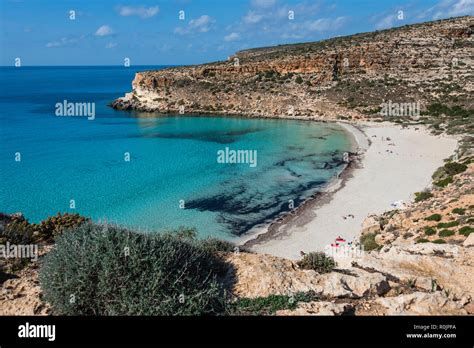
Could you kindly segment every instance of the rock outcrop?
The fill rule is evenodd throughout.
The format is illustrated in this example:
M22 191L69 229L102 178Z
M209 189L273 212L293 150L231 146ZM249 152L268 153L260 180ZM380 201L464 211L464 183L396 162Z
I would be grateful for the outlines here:
M474 88L471 77L473 59L471 54L474 44L472 38L474 21L472 16L406 26L387 30L336 38L319 42L287 45L240 51L226 61L137 73L132 83L133 91L111 103L116 109L177 113L237 114L246 116L299 118L332 120L337 118L356 119L376 116L381 103L388 100L396 102L420 102L424 111L433 100L449 103L455 93L459 105L472 109L473 100L468 95ZM448 84L456 87L454 92L445 88Z

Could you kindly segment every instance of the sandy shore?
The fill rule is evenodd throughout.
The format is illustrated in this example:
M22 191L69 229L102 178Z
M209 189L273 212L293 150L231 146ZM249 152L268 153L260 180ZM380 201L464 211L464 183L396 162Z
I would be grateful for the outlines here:
M292 259L300 259L300 251L323 251L338 235L350 241L358 236L363 221L368 215L392 209L391 203L401 200L408 203L413 199L414 192L421 191L431 183L431 174L456 150L457 142L454 138L434 136L423 128L410 127L404 129L396 125L385 123L360 123L357 127L347 124L340 124L353 135L355 143L362 154L361 160L344 173L344 177L332 184L325 192L308 204L297 214L283 223L276 224L259 232L258 238L245 241L254 251ZM355 217L342 218L350 214Z

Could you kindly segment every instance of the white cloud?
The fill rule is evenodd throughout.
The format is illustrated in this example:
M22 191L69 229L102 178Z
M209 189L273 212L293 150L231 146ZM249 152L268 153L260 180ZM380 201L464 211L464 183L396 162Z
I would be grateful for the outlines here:
M378 29L385 29L393 27L396 23L398 19L398 14L392 14L384 17L377 22L375 26L377 30Z
M437 11L433 17L433 19L436 19L450 17L468 15L472 15L474 12L474 0L450 0L446 1L442 1L435 7Z
M228 42L235 41L239 40L240 39L240 35L238 33L234 32L233 32L229 34L224 37L224 41Z
M252 0L252 2L251 2L253 6L263 8L268 8L272 7L276 4L276 0Z
M283 42L302 40L315 40L327 36L328 33L336 33L350 22L350 17L342 16L338 17L322 16L321 13L332 13L322 1L292 3L291 5L280 4L276 1L274 7L268 8L261 8L255 6L241 17L240 21L228 26L225 31L228 33L239 33L241 37L240 42L251 46L279 44ZM289 19L289 11L293 11L296 20ZM258 24L258 30L254 27Z
M191 20L189 23L189 27L192 29L196 29L196 30L201 32L205 32L209 31L210 27L210 26L214 21L210 16L206 15L202 15L202 16L196 19Z
M250 11L244 16L243 21L248 24L254 24L260 22L263 18L264 16L260 14L258 14L252 11Z
M96 36L108 36L114 33L111 27L107 25L103 25L97 29L95 33Z
M143 6L123 6L119 7L119 14L122 16L137 16L143 18L143 19L150 18L158 14L159 10L159 6L149 7L148 8Z
M334 19L324 18L323 18L313 21L307 23L306 25L309 31L324 32L328 31L332 31L340 29L344 24L347 18L343 17L338 17Z
M107 43L105 46L106 49L111 49L117 47L117 43Z
M182 34L180 35L191 34L197 32L203 33L207 32L211 30L212 26L215 22L215 20L211 17L207 15L203 15L199 17L200 18L190 20L187 26L185 27L178 27L175 29L175 33Z
M72 45L78 42L79 41L75 38L70 38L64 37L60 39L55 41L48 42L46 45L47 48L52 48L68 46Z

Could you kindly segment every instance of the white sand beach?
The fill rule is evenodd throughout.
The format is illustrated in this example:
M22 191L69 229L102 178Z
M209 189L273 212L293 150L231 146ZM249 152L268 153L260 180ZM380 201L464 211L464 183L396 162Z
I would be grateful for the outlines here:
M363 221L368 215L393 209L391 203L401 200L408 203L414 198L414 192L421 191L431 184L431 176L436 169L443 164L443 160L453 154L458 142L454 138L434 136L430 134L423 128L412 127L404 129L396 125L385 123L362 123L357 125L362 131L348 124L340 124L352 133L360 148L364 153L359 167L352 170L350 175L334 193L322 197L321 201L306 209L298 216L271 233L253 241L251 248L255 251L292 259L300 259L300 252L322 251L340 235L348 241L357 238ZM350 213L354 217L347 217Z

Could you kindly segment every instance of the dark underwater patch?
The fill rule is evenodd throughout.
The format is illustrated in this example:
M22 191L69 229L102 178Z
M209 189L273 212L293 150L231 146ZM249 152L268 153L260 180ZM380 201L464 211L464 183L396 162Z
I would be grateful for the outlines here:
M322 185L325 181L318 180L299 184L288 187L288 191L277 191L272 195L264 199L265 194L259 191L253 192L241 183L233 187L227 188L226 193L206 196L194 199L187 202L186 209L196 209L200 211L208 211L218 213L217 219L219 223L223 224L230 233L240 236L256 225L262 224L275 218L280 214L289 210L288 201L293 200L296 208L305 198L305 193Z

